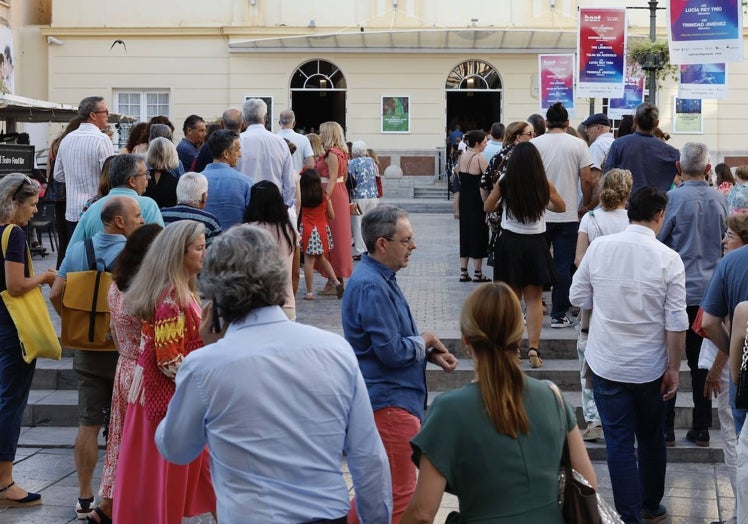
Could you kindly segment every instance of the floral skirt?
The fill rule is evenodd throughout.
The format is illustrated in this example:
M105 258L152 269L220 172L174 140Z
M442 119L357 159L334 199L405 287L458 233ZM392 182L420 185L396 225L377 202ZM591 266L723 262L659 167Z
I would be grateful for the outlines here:
M327 241L325 244L317 226L313 226L307 236L305 233L303 223L300 228L304 252L306 254L314 256L323 255L327 255L334 247L332 235L330 227L325 225Z

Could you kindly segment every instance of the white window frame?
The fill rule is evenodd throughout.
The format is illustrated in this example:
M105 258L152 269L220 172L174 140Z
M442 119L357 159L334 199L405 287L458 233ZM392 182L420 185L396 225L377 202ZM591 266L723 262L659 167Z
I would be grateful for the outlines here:
M114 90L114 111L121 114L134 117L137 121L148 122L154 116L164 115L170 118L170 105L171 101L169 89L135 89L123 88ZM148 114L147 94L166 95L167 99L165 106L166 112L160 111L156 114ZM120 106L119 99L121 94L139 95L139 103L138 101L139 110L139 114L130 114L130 111L123 111ZM164 104L157 104L158 108Z

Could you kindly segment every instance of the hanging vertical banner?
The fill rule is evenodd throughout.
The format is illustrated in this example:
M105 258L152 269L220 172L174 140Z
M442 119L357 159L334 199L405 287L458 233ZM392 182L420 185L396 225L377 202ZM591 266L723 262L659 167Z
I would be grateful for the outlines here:
M580 8L579 15L578 52L579 62L577 88L577 97L623 97L625 58L626 26L626 9L606 9Z
M735 62L743 62L742 9L741 0L669 0L669 44L670 62L678 64L693 64Z
M638 63L629 62L626 67L625 83L622 98L611 98L609 101L608 117L612 119L620 119L625 115L634 115L636 108L644 101L644 95L645 75Z
M706 64L684 65L680 65L680 77L678 95L679 98L690 99L726 99L728 94L727 91L727 83L726 64L722 63L720 64Z
M574 97L574 54L556 55L540 55L539 58L540 96L540 110L543 115L549 107L558 102L562 103L571 117L575 116Z

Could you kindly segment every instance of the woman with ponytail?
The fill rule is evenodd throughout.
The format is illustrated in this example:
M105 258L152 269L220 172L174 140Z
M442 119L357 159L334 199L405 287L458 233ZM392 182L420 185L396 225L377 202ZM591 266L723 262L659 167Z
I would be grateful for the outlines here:
M477 287L467 298L461 314L462 340L473 360L475 371L474 383L438 396L427 412L421 431L411 442L413 457L420 470L415 494L400 523L405 524L433 522L445 490L458 496L462 522L494 522L563 523L558 497L558 472L565 439L568 443L572 466L596 488L596 477L578 428L573 410L567 402L563 415L553 390L547 384L523 374L519 366L519 349L523 331L522 311L516 294L505 283L495 282Z

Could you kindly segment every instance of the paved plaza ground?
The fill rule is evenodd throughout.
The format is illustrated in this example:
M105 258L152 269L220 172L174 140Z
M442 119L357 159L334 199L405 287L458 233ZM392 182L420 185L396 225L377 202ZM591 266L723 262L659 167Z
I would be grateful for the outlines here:
M411 218L418 247L411 257L409 267L399 272L397 277L421 330L431 329L455 345L459 339L458 319L463 300L476 284L459 282L458 239L458 224L450 214L412 213ZM74 521L73 506L77 496L77 482L71 447L76 428L24 428L14 473L16 481L25 488L43 493L44 504L34 508L0 510L0 524L46 524ZM671 515L664 523L707 523L732 516L734 501L724 465L709 463L669 463L667 469L665 503ZM321 297L314 301L299 300L297 304L298 321L340 333L340 302L336 298ZM604 462L598 461L595 465L602 495L612 502L608 472ZM544 320L543 339L576 338L573 329L550 330L547 316ZM444 496L442 508L435 522L440 524L449 512L457 508L457 500L451 496ZM37 273L55 262L51 258L34 261ZM213 522L209 515L185 520L192 523ZM147 508L143 508L143 523L149 522ZM719 441L719 431L713 430L711 439ZM93 485L98 486L101 462ZM323 281L317 276L316 288L322 288ZM303 295L304 282L302 277L299 298ZM52 317L59 327L59 321L54 313ZM490 268L485 272L491 276Z

